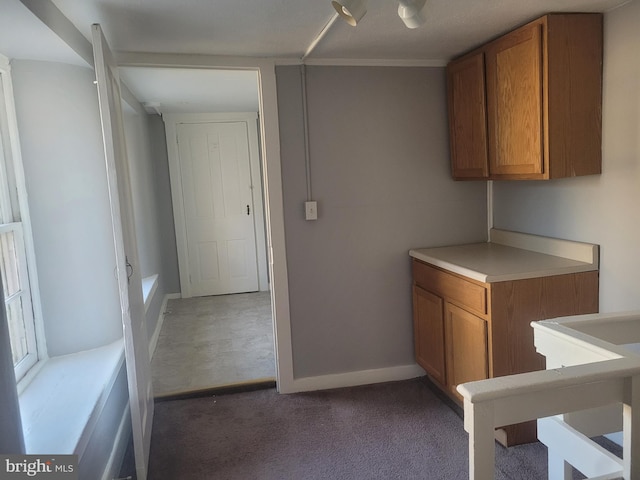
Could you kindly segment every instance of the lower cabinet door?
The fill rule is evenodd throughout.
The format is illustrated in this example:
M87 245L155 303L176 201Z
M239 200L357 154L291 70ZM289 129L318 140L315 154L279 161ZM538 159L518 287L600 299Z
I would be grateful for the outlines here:
M426 370L431 377L442 385L446 385L445 356L444 316L443 307L443 299L417 286L413 286L415 355L417 363Z
M445 315L446 349L447 354L446 365L448 384L452 393L458 398L462 399L455 387L462 383L488 378L488 363L487 322L483 319L476 316L450 303L445 303L444 311Z

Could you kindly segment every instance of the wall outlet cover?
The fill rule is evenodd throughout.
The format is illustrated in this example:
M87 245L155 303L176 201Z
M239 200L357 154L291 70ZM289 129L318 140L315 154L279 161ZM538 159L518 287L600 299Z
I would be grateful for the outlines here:
M317 208L317 202L315 201L309 201L305 202L305 219L308 220L317 220L317 213L318 215Z

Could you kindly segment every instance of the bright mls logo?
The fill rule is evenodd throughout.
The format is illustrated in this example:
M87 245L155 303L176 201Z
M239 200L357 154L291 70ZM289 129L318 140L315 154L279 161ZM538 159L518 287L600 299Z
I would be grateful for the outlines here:
M59 480L78 480L78 462L77 455L0 455L0 480L38 479Z

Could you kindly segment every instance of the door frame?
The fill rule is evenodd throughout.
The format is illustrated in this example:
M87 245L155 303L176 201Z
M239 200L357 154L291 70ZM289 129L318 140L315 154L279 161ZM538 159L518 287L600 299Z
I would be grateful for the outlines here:
M254 233L256 245L256 259L258 267L258 282L260 291L269 291L267 268L267 260L262 178L259 160L257 126L258 114L254 112L234 112L227 113L163 114L166 135L172 199L181 290L182 298L188 298L192 296L188 255L187 231L183 197L182 178L179 150L177 144L177 130L179 124L223 123L240 122L246 122L248 138L250 169L251 174L254 220Z
M266 201L265 210L270 288L275 344L277 389L281 393L291 393L301 390L294 383L293 360L285 236L283 194L281 170L280 141L276 78L275 71L275 60L262 58L172 54L121 53L116 56L119 67L183 68L233 70L249 70L258 72L260 145L263 174L263 186Z

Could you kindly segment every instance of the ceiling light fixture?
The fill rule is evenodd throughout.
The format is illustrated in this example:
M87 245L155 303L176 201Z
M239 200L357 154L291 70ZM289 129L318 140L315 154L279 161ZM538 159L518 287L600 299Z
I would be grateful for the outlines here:
M366 13L366 4L367 0L332 0L332 5L337 12L349 25L354 26L359 22Z
M426 0L399 0L398 14L405 24L407 28L413 29L423 25L426 21L426 17L425 10Z
M399 0L398 14L405 24L407 28L417 28L426 22L426 17L425 10L426 0ZM350 26L356 26L365 14L367 0L332 0L332 5L340 17L344 19Z

